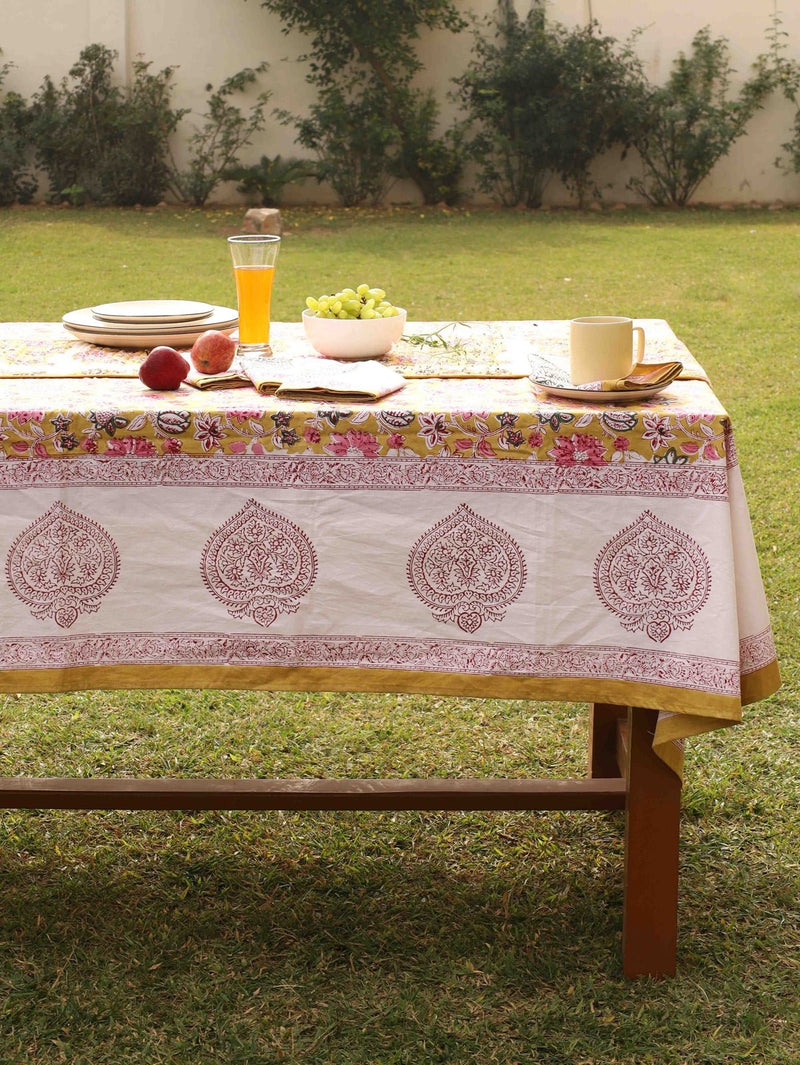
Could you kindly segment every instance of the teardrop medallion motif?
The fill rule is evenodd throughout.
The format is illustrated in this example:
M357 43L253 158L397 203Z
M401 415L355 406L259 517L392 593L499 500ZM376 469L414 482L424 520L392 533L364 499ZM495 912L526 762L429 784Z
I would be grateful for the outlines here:
M649 511L644 511L637 519L604 545L595 562L594 581L597 594L605 607L619 618L621 626L630 631L643 630L651 640L662 643L677 629L690 630L695 615L702 609L709 595L711 582L710 568L705 554L693 538L657 518Z
M116 544L106 530L95 521L71 509L59 501L55 503L15 539L8 552L5 569L8 583L15 596L28 606L32 615L38 619L51 618L63 629L72 626L80 614L97 612L102 599L117 581L120 567L120 558Z
M236 618L248 617L263 627L269 627L281 613L294 613L315 582L317 570L317 557L311 542L302 530L283 516L250 499L245 506L214 532L204 547L201 559L201 571L204 582L210 593L223 604L230 615Z
M407 575L413 591L428 606L437 621L454 622L465 632L475 633L486 620L501 621L509 605L520 596L526 582L526 565L521 549L514 539L498 525L480 516L464 503L422 535L413 546L407 562Z

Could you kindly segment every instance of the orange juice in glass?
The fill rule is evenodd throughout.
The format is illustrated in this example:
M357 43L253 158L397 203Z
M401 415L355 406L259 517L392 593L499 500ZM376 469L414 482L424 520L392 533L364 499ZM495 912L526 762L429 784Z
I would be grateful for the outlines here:
M241 235L227 238L232 255L237 294L239 321L239 351L245 354L266 355L271 353L269 346L270 322L270 307L277 255L281 237L269 235Z

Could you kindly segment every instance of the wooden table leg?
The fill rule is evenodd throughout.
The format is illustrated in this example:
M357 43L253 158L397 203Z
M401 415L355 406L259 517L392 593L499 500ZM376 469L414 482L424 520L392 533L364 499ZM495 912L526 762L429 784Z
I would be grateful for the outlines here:
M626 976L674 976L676 967L679 833L681 781L652 750L652 741L658 716L655 710L632 708L628 714L627 739L621 746L625 753L627 786L623 924L623 968Z
M627 718L628 707L609 704L594 703L590 705L590 726L588 775L592 778L621 777L623 773L617 759L617 722L622 718Z

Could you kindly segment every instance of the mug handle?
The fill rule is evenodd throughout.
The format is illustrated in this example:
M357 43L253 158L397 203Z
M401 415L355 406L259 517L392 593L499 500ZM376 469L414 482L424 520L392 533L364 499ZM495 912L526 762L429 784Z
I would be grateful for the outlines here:
M633 327L633 333L638 334L637 341L637 352L633 367L632 369L634 369L642 363L644 358L645 340L645 333L643 327Z

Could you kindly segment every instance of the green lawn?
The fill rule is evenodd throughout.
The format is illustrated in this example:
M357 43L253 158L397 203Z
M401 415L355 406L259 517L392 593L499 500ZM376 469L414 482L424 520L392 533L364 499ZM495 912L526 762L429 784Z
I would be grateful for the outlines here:
M800 684L797 649L800 595L800 448L797 435L800 212L474 212L407 208L387 211L288 210L272 317L296 320L306 296L362 280L381 285L414 319L563 318L600 312L666 318L704 364L733 419L785 681L779 694L747 711L742 727L694 740L688 753L683 815L679 977L672 981L624 981L620 969L622 818L620 814L348 815L6 812L0 819L0 1061L4 1065L196 1065L501 1063L505 1065L795 1065L800 1059ZM567 775L584 772L587 715L583 706L482 700L213 692L109 693L0 698L0 774ZM73 307L156 294L232 304L234 292L224 237L238 229L241 211L30 210L0 210L0 317L7 320L56 319Z

